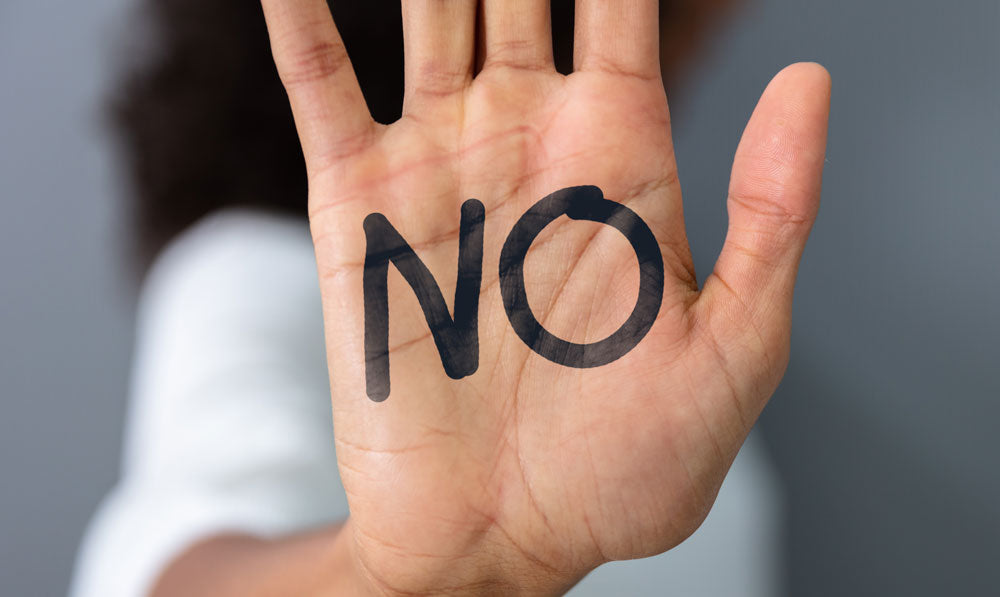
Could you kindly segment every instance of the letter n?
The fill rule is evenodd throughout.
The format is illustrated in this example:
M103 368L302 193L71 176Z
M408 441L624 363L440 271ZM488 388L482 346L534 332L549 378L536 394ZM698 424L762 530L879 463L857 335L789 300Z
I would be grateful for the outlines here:
M367 245L364 273L365 347L367 396L374 402L383 402L390 394L388 275L389 262L395 266L415 293L432 334L446 374L453 379L461 379L476 372L479 362L478 312L482 273L485 208L481 202L473 199L465 202L461 210L457 285L454 302L454 319L450 315L439 286L426 266L384 215L377 213L370 214L364 222Z

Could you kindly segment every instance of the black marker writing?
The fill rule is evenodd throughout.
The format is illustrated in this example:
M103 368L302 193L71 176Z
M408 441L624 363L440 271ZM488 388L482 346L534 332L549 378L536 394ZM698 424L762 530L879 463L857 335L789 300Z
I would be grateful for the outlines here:
M432 274L403 238L382 214L371 214L364 220L367 248L364 270L365 343L367 396L373 401L382 402L389 396L390 388L388 336L389 329L387 279L389 262L393 263L414 291L427 321L447 375L453 379L460 379L477 372L479 357L478 334L478 310L482 271L485 207L478 200L469 200L462 205L460 229L458 275L454 304L454 320L450 316L442 293Z
M605 199L601 190L593 185L563 189L541 200L524 214L507 237L499 262L500 287L506 312L515 333L536 353L558 364L576 368L600 367L621 358L639 344L651 328L660 310L664 285L664 268L661 253L653 233L639 216L624 205ZM414 291L427 321L447 375L453 379L460 379L477 372L479 358L478 313L482 268L485 216L483 203L469 199L461 209L458 274L454 318L450 316L442 293L432 274L399 233L382 214L371 214L364 221L367 246L364 274L365 348L367 396L375 402L385 401L390 392L388 299L387 280L389 262L393 263ZM630 317L615 333L601 341L589 344L571 343L552 335L535 318L528 304L524 279L524 262L533 242L546 226L563 215L575 220L588 220L608 225L620 231L630 243L638 259L640 270L639 297Z
M554 362L568 367L581 368L599 367L619 359L638 345L653 325L661 307L664 284L664 266L657 242L651 230L637 214L622 204L606 200L598 187L584 186L561 190L541 200L521 217L509 235L501 253L499 268L503 301L510 323L517 334L533 351ZM640 274L639 296L635 308L626 322L611 336L593 344L577 344L560 339L549 332L536 320L529 306L524 281L524 261L534 240L545 227L564 214L574 220L588 220L612 226L623 234L631 244L639 260Z

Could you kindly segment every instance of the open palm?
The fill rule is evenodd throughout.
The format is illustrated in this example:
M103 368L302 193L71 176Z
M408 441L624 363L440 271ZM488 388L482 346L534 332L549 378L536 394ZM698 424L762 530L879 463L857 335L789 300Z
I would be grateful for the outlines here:
M686 238L667 104L659 69L656 0L578 0L574 74L562 76L553 68L548 0L403 0L407 90L402 120L387 126L373 123L324 0L264 0L275 58L292 104L309 171L311 223L321 279L339 463L352 512L349 527L360 562L379 589L398 592L556 592L567 588L604 561L655 555L680 543L702 522L735 455L784 371L788 356L791 299L798 262L818 207L830 81L821 66L802 64L785 69L765 92L737 152L729 198L730 232L715 271L699 291ZM526 210L556 190L591 184L642 218L658 241L665 274L659 315L631 352L601 367L573 368L541 357L514 331L505 308L498 265L507 236ZM414 289L394 267L388 267L390 397L382 403L366 397L364 268L368 241L363 223L373 213L382 214L421 259L447 298L455 293L462 205L473 197L485 206L483 266L478 311L478 370L458 381L449 377ZM640 267L626 237L612 226L560 217L541 230L524 264L525 286L532 313L549 333L576 344L593 344L611 335L630 317L639 295Z

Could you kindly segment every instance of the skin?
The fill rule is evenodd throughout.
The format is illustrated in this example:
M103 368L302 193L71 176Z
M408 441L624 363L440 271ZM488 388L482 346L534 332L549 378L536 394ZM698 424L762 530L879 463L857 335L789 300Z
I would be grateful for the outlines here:
M160 582L158 595L170 595L209 568L201 587L212 594L227 594L224 570L237 570L233 553L259 558L260 565L239 567L248 582L238 594L559 594L604 562L661 554L685 540L703 521L736 454L782 376L788 361L793 289L798 265L818 209L829 112L830 75L818 64L793 64L774 77L753 113L735 157L728 200L730 223L726 243L713 272L699 290L686 237L666 96L661 78L656 0L578 0L574 73L563 77L553 67L547 0L491 1L473 1L403 0L407 93L402 120L387 126L372 122L325 0L262 0L276 62L291 102L309 171L311 224L321 280L339 467L352 512L344 527L274 542L220 537L195 548ZM647 338L620 360L596 369L568 369L538 356L518 338L505 317L496 270L503 241L521 214L553 190L593 184L643 217L659 241L667 275L662 308ZM468 197L482 200L487 211L477 373L458 382L447 377L414 293L393 267L389 273L391 396L382 404L366 399L362 278L365 254L364 217L384 213L433 273L449 303L455 287L460 206ZM639 267L624 237L608 226L560 218L545 229L530 251L525 268L531 309L549 331L572 342L595 342L614 332L632 311L637 295ZM259 578L272 563L276 577Z

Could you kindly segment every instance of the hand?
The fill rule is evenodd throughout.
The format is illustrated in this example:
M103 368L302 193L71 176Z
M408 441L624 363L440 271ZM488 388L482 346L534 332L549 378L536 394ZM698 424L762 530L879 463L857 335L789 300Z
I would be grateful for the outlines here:
M764 93L737 151L728 201L730 231L714 272L699 291L685 234L666 98L659 71L656 0L578 0L575 73L564 77L554 70L546 0L484 0L477 34L477 3L470 0L403 0L407 84L402 120L387 126L373 123L324 0L263 0L276 62L290 99L309 169L311 224L321 278L339 464L351 509L350 546L373 589L393 593L454 592L548 593L566 590L602 562L660 554L686 539L702 522L735 455L784 372L788 358L792 294L798 263L818 208L829 105L830 79L822 66L800 63L781 72ZM659 240L666 274L662 308L648 335L627 355L601 368L581 369L562 366L537 355L515 334L505 314L496 270L504 240L522 213L557 189L592 184L639 215ZM379 404L366 398L363 273L367 244L362 222L372 213L383 213L429 268L447 298L455 293L460 207L470 197L484 202L486 214L477 373L456 382L448 377L413 289L389 267L391 398ZM607 225L559 218L536 239L524 269L533 313L551 333L576 343L597 342L615 331L633 310L639 284L635 254L620 233Z

